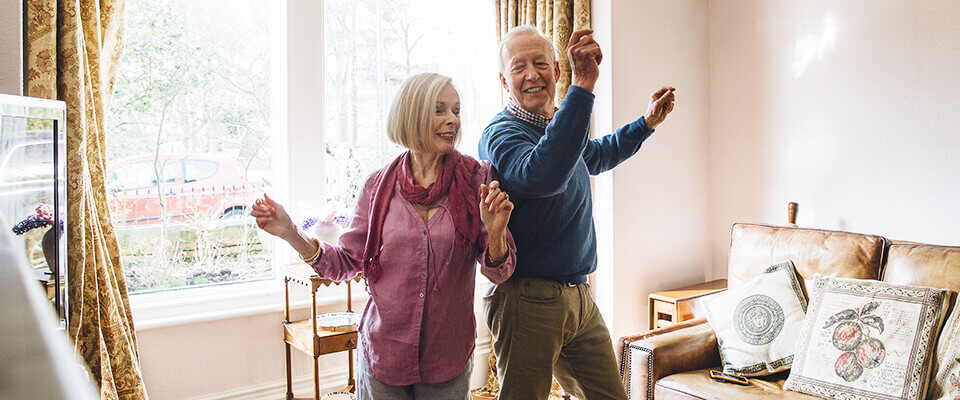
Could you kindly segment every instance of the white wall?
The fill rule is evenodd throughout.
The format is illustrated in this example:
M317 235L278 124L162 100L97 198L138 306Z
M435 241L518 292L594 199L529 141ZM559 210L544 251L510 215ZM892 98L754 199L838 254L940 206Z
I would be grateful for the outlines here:
M960 244L957 203L960 192L960 52L960 3L949 1L819 1L724 0L710 2L710 165L713 272L725 276L730 224L739 221L784 223L787 201L800 202L798 225L879 234L890 238L941 244Z
M647 318L646 298L650 292L701 282L709 268L708 189L708 69L707 2L703 0L660 1L654 0L601 0L593 2L593 27L605 55L596 92L598 97L594 117L594 128L597 135L605 134L641 116L646 110L650 94L662 85L677 87L677 108L642 146L638 154L595 182L598 237L601 263L595 278L595 292L613 338L646 330Z
M282 395L285 391L283 384L285 378L282 312L275 310L225 319L213 319L197 322L137 330L141 364L147 389L152 399L163 400L193 399L208 396L230 399L237 392L267 385ZM294 377L305 379L312 376L312 358L293 349ZM347 368L347 356L345 352L320 357L320 371L326 373ZM346 379L334 379L329 386L322 386L322 392L332 391L334 384L344 385ZM325 306L321 312L343 311L344 305ZM310 310L302 308L293 316L293 320L305 318ZM305 392L294 392L299 397L312 396L312 383ZM277 297L276 305L282 305L282 297Z
M0 0L0 39L0 76L0 93L18 95L23 95L23 52L22 29L22 0Z
M250 297L268 298L257 307L245 298L234 299L235 308L199 318L203 304L182 309L183 316L169 315L153 318L150 306L140 299L133 300L140 359L146 385L151 398L156 400L211 399L281 399L285 391L285 360L282 325L282 291L267 295L252 293ZM347 352L320 356L321 393L340 389L346 381L348 363ZM478 319L478 336L471 388L485 385L490 347L490 335L484 324L479 301L474 311ZM293 349L292 354L294 392L299 399L313 395L312 358ZM339 299L346 294L345 286L321 288L318 312L338 312L345 310L345 304ZM291 304L296 304L290 319L299 320L309 316L308 289L291 283ZM354 286L354 312L362 312L366 295L361 287ZM475 295L478 300L486 290L485 277L478 281ZM222 295L214 293L206 297L213 298ZM282 283L276 282L277 287L282 287Z

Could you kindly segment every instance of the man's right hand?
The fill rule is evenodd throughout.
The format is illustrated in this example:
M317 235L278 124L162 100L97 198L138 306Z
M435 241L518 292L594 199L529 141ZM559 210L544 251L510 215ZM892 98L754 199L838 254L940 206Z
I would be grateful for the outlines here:
M602 53L599 46L592 36L593 30L589 29L582 29L572 33L567 49L567 55L571 66L572 74L572 84L592 92L597 79L599 75L599 65L602 59Z

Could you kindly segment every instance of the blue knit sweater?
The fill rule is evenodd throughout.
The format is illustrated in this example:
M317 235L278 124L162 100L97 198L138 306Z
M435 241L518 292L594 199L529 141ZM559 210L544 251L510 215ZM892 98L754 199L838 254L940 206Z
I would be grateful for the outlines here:
M593 93L576 86L571 86L553 118L545 129L518 118L505 109L497 115L484 130L479 145L480 158L491 162L500 177L502 187L516 205L508 225L517 245L517 266L512 278L540 278L572 283L586 283L586 276L596 270L597 263L596 242L589 177L611 169L637 152L642 142L653 133L641 118L600 139L589 139L589 125L594 99Z

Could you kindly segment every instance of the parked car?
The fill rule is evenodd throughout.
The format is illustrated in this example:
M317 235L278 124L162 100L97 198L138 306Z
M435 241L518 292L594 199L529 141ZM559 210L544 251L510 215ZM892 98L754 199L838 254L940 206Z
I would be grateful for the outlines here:
M165 154L158 156L140 156L119 161L108 169L107 184L112 196L110 207L113 218L124 225L147 225L159 223L162 217L160 204L161 192L165 203L167 222L193 222L211 218L225 218L242 216L248 214L248 206L254 201L259 189L245 179L238 164L233 158L222 155L198 154Z

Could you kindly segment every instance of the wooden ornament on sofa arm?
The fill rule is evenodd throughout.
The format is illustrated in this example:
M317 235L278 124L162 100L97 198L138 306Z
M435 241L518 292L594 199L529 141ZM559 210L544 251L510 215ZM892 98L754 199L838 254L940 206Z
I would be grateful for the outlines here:
M798 203L794 202L788 202L788 214L787 221L788 225L796 227L797 226L796 221L798 210Z

